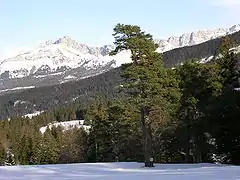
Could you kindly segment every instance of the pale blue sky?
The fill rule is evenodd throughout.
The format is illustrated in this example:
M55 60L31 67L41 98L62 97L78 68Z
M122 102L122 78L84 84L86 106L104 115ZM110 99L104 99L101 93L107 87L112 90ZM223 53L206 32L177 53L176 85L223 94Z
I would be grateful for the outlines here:
M166 38L170 36L179 35L185 32L189 32L201 29L209 29L221 27L227 27L231 25L240 23L237 15L239 15L240 0L117 0L26 0L0 0L0 19L1 23L0 34L0 57L5 55L19 47L26 47L36 45L39 41L46 40L56 39L63 36L69 36L83 43L91 45L100 45L112 43L112 30L115 24L119 23L134 24L140 25L143 29L154 35L154 38Z

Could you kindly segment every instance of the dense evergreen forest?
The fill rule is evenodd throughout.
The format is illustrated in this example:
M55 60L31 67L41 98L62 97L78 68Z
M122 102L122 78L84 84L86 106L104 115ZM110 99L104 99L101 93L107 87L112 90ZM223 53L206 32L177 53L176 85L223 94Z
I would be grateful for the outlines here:
M217 162L235 164L240 164L239 156L240 150L240 133L239 129L240 123L240 103L239 78L239 55L229 51L233 43L229 35L222 39L218 49L222 56L210 64L203 64L191 59L173 69L163 66L163 55L155 52L157 46L153 41L152 36L144 32L137 26L119 24L114 27L114 35L116 48L111 55L127 49L132 51L132 64L127 64L116 70L121 76L116 75L116 82L109 82L107 87L112 87L113 91L105 89L107 86L103 86L102 94L89 94L90 101L75 101L72 105L68 104L64 107L57 107L53 110L41 114L32 118L14 117L8 120L0 120L0 161L2 165L27 164L45 164L64 163L134 161L145 162L145 166L152 166L150 159L154 158L154 162L165 163L186 163ZM91 126L89 131L76 128L64 131L60 127L49 129L43 134L39 131L40 127L44 126L53 121L66 121L76 119L85 119L85 123ZM106 75L99 76L99 85ZM92 89L102 87L93 84ZM44 97L44 92L39 91ZM67 101L63 97L61 101ZM57 90L64 92L61 88ZM64 95L68 98L68 94Z
M122 80L120 76L120 68L117 68L106 73L93 77L92 77L75 82L68 82L63 84L43 87L26 90L21 92L8 94L0 96L0 119L7 119L10 117L15 117L20 116L38 111L47 111L52 110L57 107L66 106L70 105L74 103L82 103L92 101L96 95L103 95L108 98L113 98L122 94L115 93L118 92L118 86Z

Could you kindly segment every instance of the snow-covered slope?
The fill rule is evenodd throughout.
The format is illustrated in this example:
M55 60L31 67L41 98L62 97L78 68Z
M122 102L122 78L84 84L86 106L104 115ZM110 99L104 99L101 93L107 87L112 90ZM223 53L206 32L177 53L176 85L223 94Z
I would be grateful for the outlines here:
M143 163L126 163L93 163L73 164L45 165L23 166L6 166L0 167L0 179L7 179L11 180L15 179L22 180L34 179L41 180L84 180L88 179L95 180L144 180L148 179L155 180L238 180L240 176L240 167L236 166L231 166L208 164L156 164L156 167L150 169L148 168L142 168Z
M77 80L97 75L119 66L124 63L130 62L130 53L126 51L120 53L115 56L109 56L108 53L115 47L111 45L107 45L100 47L91 47L80 43L67 36L66 36L59 39L47 41L40 44L35 48L26 52L18 54L3 60L0 60L0 90L11 89L18 87L38 86L61 83L69 81ZM240 30L240 25L235 25L229 28L222 28L211 30L203 30L190 33L186 33L178 37L171 37L166 40L155 40L159 45L158 52L164 52L175 48L194 45L222 36L236 32Z
M84 120L74 120L70 121L58 122L51 123L46 126L40 128L40 131L43 135L47 129L47 128L51 129L53 127L61 127L64 131L67 130L68 130L75 127L78 128L82 128L86 131L88 131L90 127L91 126L84 125Z

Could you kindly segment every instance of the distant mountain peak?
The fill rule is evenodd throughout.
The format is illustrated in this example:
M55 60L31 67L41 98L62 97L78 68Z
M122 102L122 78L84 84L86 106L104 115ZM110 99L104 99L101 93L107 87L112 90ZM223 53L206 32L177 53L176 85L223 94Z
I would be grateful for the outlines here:
M56 44L67 44L65 45L71 44L76 41L74 40L69 36L62 36L64 37L60 38L53 43Z
M229 29L230 32L235 32L240 31L240 24L236 24L238 25L234 25L231 27Z

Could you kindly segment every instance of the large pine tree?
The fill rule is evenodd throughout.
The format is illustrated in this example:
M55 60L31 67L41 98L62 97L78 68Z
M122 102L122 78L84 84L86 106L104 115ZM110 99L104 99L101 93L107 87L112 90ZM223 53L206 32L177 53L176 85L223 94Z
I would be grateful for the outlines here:
M161 54L156 52L158 45L154 43L152 35L148 34L141 30L139 26L131 25L117 24L114 30L114 34L115 42L116 48L109 55L114 55L122 51L130 51L131 55L132 63L123 66L123 75L122 75L125 80L123 86L123 91L127 94L129 98L129 102L136 106L139 112L140 116L141 127L143 135L144 152L145 162L145 166L149 167L153 166L152 160L154 155L153 154L152 124L151 114L156 107L161 107L163 113L159 116L166 116L171 105L176 103L178 96L177 89L178 83L175 78L171 78L173 74L168 72L168 70L164 68Z

